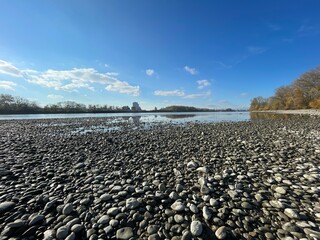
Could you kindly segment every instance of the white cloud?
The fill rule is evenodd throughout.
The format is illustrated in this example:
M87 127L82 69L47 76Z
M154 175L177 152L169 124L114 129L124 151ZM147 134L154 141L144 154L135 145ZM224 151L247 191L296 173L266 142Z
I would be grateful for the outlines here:
M151 76L156 72L152 69L148 69L144 72L149 76Z
M103 65L107 68L110 68L110 65L106 64Z
M114 83L107 86L105 89L109 91L113 91L121 93L125 93L134 96L139 96L140 94L140 87L138 86L132 86L127 83L127 82L118 81Z
M111 76L117 76L120 74L116 72L107 72L106 75Z
M184 70L192 75L195 75L199 72L194 68L192 68L188 66L186 66L185 65Z
M29 81L43 86L52 87L57 90L61 90L70 92L73 91L77 91L77 89L82 88L88 89L94 92L94 87L89 84L93 83L97 83L105 85L108 85L104 88L109 91L116 91L120 93L125 93L134 96L139 96L140 92L139 90L139 86L132 86L126 82L118 80L115 76L119 73L98 73L95 69L91 68L81 68L83 69L73 68L75 69L61 71L53 70L48 70L44 72L37 75L31 75L31 76ZM64 84L65 81L68 84Z
M244 92L240 94L240 97L245 97L249 94L245 92Z
M198 89L202 89L209 86L210 84L211 83L207 80L199 80L197 81L198 85L197 89L198 87Z
M32 76L28 81L30 83L32 83L42 86L42 87L53 88L56 90L60 90L60 89L62 85L62 83L58 81L49 81L40 77L36 76Z
M154 90L154 95L157 96L177 96L181 97L185 95L184 91L182 90L176 90L168 91L156 90L155 92Z
M128 94L134 96L139 96L140 92L140 86L133 86L126 82L120 80L115 77L120 74L113 72L101 73L93 68L75 68L68 70L53 70L51 69L41 72L31 69L21 70L17 68L13 65L5 61L0 60L0 73L3 73L18 77L22 77L29 82L45 87L50 88L57 90L61 90L69 92L76 91L81 88L90 90L94 92L94 87L91 85L94 83L105 85L105 89L109 91L116 91L120 93Z
M184 96L184 98L188 99L203 98L208 97L212 94L211 93L209 90L208 92L200 94L191 94Z
M51 99L58 100L64 99L65 98L61 95L49 94L47 97Z
M10 90L12 91L16 90L14 88L17 84L11 81L0 81L0 89Z
M5 75L10 75L16 77L21 77L22 75L20 70L16 67L10 63L2 60L0 60L0 73L7 74Z
M59 86L59 90L62 90L68 92L75 92L79 91L77 89L83 88L87 89L91 91L95 91L94 87L90 86L88 83L78 82L74 82L67 84L60 87Z

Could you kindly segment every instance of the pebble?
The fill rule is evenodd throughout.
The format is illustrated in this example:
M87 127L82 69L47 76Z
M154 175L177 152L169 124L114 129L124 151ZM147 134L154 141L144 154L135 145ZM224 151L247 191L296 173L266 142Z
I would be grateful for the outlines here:
M73 205L71 203L67 203L63 208L62 213L65 215L69 215L73 210Z
M198 165L196 162L192 161L191 161L187 163L187 168L195 170L193 169L195 169L199 166Z
M103 215L99 218L98 223L101 224L108 224L110 220L110 217L107 215Z
M8 202L4 202L0 203L0 214L3 214L12 210L16 205L14 202L6 201Z
M171 206L171 208L175 211L180 212L178 211L183 211L185 210L185 206L182 202L178 201L174 202Z
M62 226L58 228L56 234L57 239L64 239L68 236L69 232L69 228L66 226Z
M71 227L71 231L75 232L76 233L82 232L80 231L84 228L82 224L75 224Z
M131 210L134 209L135 209L140 206L140 202L136 200L138 199L135 198L130 198L126 200L126 208Z
M45 220L45 216L43 215L37 215L33 217L29 222L29 226L33 226L39 224L40 224Z
M199 211L196 205L192 203L191 203L189 207L190 210L194 213L198 213Z
M222 226L218 228L215 232L215 236L219 239L226 239L227 237L227 228L224 226Z
M203 216L205 220L210 220L212 216L212 212L210 210L207 206L204 206L202 212L203 210Z
M119 208L115 207L111 207L113 208L108 209L107 214L111 216L115 216L120 212Z
M105 202L109 201L112 197L110 194L106 193L104 195L103 193L100 197L101 200Z
M183 239L319 239L320 204L319 139L320 120L314 118L277 120L213 123L190 123L177 126L173 124L148 124L132 125L131 121L119 122L104 118L83 118L85 119L7 120L0 124L0 239L71 239L85 238L90 240L111 239ZM101 130L106 126L115 126L117 130L107 131ZM80 128L93 130L85 133L74 132Z
M52 240L54 239L56 235L56 231L52 229L48 229L50 230L46 230L43 235L43 239L46 240Z
M284 214L288 216L289 218L294 219L300 219L300 217L297 211L293 209L289 208L287 208L284 210Z
M276 186L275 191L280 194L285 195L287 191L286 190L285 188L281 187L277 187Z
M181 240L192 240L192 236L191 232L187 230L187 231L184 232L182 236Z
M151 235L157 232L159 228L157 225L149 225L147 229L148 234Z
M180 224L181 223L184 221L184 217L183 216L179 214L175 214L174 217L175 222Z
M131 227L123 227L125 228L118 229L116 233L116 238L118 239L125 240L129 239L133 236L133 232Z
M200 221L196 220L194 221L192 221L190 227L191 234L195 236L200 236L203 230L202 223Z

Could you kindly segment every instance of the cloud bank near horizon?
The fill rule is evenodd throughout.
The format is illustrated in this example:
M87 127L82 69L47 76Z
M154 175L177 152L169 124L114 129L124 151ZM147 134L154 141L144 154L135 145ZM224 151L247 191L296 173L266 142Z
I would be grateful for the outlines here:
M127 82L119 80L116 76L118 76L118 73L110 72L112 73L102 73L93 68L75 68L67 70L55 70L49 69L45 71L39 71L32 69L20 69L8 62L0 59L0 73L23 79L30 83L36 84L43 87L50 88L56 90L60 90L68 92L75 92L79 89L87 89L91 91L95 91L93 84L99 84L104 85L106 90L130 95L133 96L140 96L140 86L135 86L131 85ZM3 83L2 85L6 84L6 86L10 85L7 83ZM15 86L11 84L11 90ZM10 87L6 88L10 90Z

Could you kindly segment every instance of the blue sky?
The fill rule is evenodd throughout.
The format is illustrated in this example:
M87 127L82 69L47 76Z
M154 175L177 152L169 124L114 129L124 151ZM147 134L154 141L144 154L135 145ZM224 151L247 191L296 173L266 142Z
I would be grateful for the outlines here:
M215 108L247 108L252 98L256 96L268 97L280 86L289 84L304 72L320 65L320 1L316 0L239 1L193 0L155 0L151 1L111 0L32 0L28 1L12 0L2 0L0 10L0 92L26 98L42 105L63 101L71 100L87 104L130 105L134 101L138 101L143 109L151 109L176 104Z

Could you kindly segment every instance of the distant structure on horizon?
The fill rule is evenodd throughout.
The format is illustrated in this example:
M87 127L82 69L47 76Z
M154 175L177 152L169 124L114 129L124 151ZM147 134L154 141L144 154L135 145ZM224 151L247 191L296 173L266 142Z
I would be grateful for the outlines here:
M138 103L139 102L133 102L131 109L133 111L141 111L142 110Z
M131 110L129 106L123 106L122 109L124 111L130 111Z

